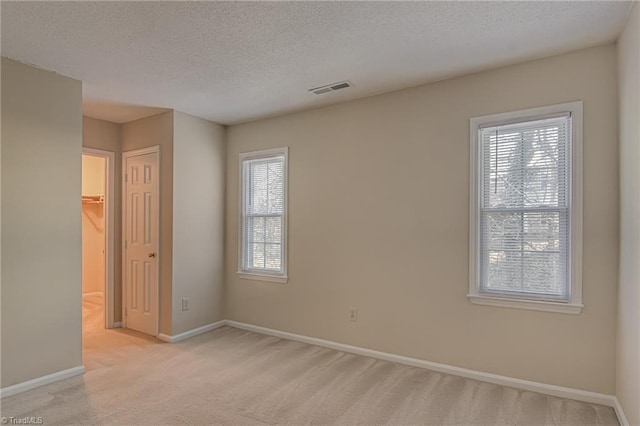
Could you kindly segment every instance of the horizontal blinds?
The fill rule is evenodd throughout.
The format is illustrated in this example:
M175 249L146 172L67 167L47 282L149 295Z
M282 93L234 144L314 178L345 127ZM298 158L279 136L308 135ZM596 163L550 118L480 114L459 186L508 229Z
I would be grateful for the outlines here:
M284 155L266 158L243 160L244 187L243 197L243 269L276 272L283 272L283 236L284 214Z
M569 212L571 118L568 114L499 126L484 127L479 130L480 148L480 245L481 249L480 270L480 290L484 292L522 294L564 299L568 298Z

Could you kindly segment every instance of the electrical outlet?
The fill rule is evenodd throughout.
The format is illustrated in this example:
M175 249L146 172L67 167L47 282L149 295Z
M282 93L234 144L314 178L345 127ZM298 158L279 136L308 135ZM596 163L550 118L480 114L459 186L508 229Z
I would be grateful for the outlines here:
M182 301L182 310L185 311L189 310L190 308L190 299L188 298L183 298Z
M356 308L350 308L349 313L349 320L355 322L357 321L358 309Z

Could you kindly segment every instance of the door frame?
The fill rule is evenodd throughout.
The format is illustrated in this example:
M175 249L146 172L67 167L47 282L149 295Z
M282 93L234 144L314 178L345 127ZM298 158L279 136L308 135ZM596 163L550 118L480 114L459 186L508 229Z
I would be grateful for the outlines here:
M104 290L105 308L105 315L104 322L105 328L110 329L119 326L115 323L114 290L115 266L114 264L115 254L115 152L85 147L82 150L82 155L92 156L105 159L106 163L105 172L105 186L104 203L105 225L105 248L104 252L105 260L105 286Z
M126 314L127 302L126 259L127 251L126 247L127 237L127 212L126 208L127 204L127 158L148 154L157 154L158 162L158 178L157 182L158 194L158 245L156 253L156 273L157 281L156 288L157 294L155 310L156 314L155 323L155 337L159 337L160 301L160 264L162 256L161 243L161 216L160 212L161 204L161 192L162 188L161 179L161 154L160 145L155 145L149 147L122 152L122 208L121 206L122 214L122 327L127 329L127 318Z

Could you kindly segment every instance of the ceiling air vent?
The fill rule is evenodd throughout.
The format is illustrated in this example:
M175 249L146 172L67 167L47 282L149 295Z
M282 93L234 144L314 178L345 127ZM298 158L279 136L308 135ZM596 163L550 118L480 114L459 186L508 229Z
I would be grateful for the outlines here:
M318 95L335 91L350 87L352 87L351 83L347 81L338 82L318 87L310 89L308 91L317 95Z

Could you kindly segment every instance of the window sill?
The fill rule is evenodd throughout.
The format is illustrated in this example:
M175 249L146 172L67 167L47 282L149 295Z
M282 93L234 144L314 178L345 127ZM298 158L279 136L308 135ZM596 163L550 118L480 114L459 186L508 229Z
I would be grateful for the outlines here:
M467 295L471 303L482 305L531 310L570 314L580 314L584 305L581 304L557 302L538 300L528 300L487 296L472 294Z
M277 276L264 274L252 273L241 271L237 272L239 278L244 279L262 281L282 283L288 283L288 276Z

